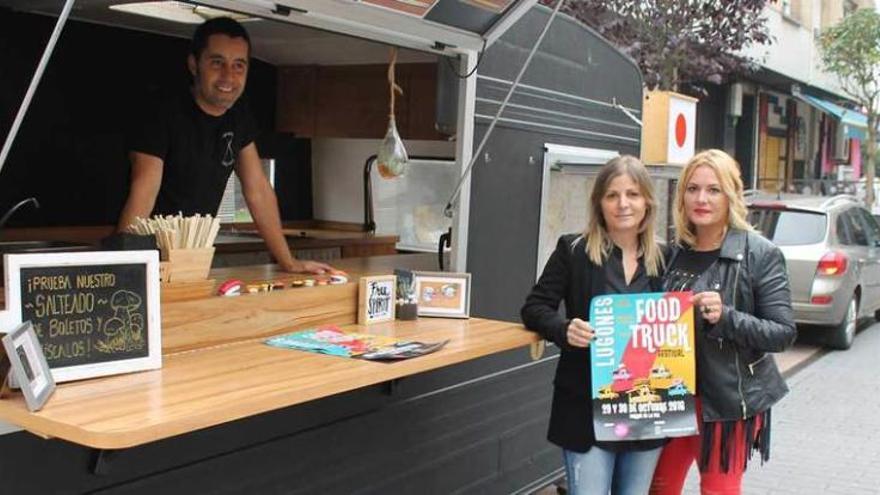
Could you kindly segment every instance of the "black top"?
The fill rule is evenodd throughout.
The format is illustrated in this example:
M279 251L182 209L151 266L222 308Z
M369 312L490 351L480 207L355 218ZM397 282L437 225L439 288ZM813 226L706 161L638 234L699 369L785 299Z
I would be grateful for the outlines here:
M187 91L163 101L132 138L128 149L161 158L164 162L161 187L152 214L174 214L181 212L185 215L217 213L227 182L242 148L253 142L257 134L257 126L243 98L221 116L215 117L204 113L197 105L192 95Z
M572 234L560 238L537 283L528 296L521 312L525 326L553 342L561 349L554 380L554 390L548 435L548 440L566 450L585 452L597 444L593 427L592 407L590 397L591 370L589 349L572 347L567 341L567 326L572 318L588 320L590 300L597 295L622 292L656 292L662 288L659 278L647 276L642 259L630 285L625 285L620 251L616 249L601 267L595 266L586 255L584 237ZM618 451L651 449L663 444L664 440L626 442L602 442L602 448ZM565 301L564 315L558 311L560 304Z
M643 262L643 258L639 258L636 270L628 285L626 282L621 249L615 246L610 255L603 265L605 284L605 294L618 294L651 292L651 285Z
M697 251L689 249L683 249L667 272L664 277L664 286L666 291L684 291L693 290L697 280L719 257L721 252L720 248L712 251Z
M707 291L718 291L720 288L717 281L717 277L707 272L720 257L721 249L709 251L698 251L687 248L683 248L668 268L663 280L665 291L692 291L696 293ZM694 308L694 321L697 343L704 341L707 324L699 308ZM696 357L698 368L707 364L703 363L702 355L698 352ZM701 381L698 373L696 379L696 389L699 396L701 386Z
M792 314L789 283L781 250L759 234L730 228L720 250L705 252L694 251L685 246L674 246L664 284L665 290L715 291L720 293L724 304L719 322L711 326L696 312L695 317L697 394L702 404L702 430L700 468L706 470L711 452L721 451L720 459L722 471L727 472L732 462L740 462L734 456L743 454L746 465L753 449L760 451L762 463L769 458L771 408L788 390L769 352L779 352L792 342L795 330ZM738 423L742 424L743 436L734 436Z

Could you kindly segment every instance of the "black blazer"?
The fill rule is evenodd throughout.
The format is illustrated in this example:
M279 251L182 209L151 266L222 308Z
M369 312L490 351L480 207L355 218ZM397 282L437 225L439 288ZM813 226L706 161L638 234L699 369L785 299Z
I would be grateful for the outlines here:
M528 296L521 310L521 316L525 326L560 347L560 356L554 380L554 393L548 437L551 442L567 450L585 452L596 443L592 423L592 410L590 402L591 369L589 350L569 346L566 336L567 326L572 318L588 320L590 299L596 295L602 295L606 286L604 269L594 265L586 255L586 239L581 234L570 234L560 237L555 250L549 259L540 278ZM660 279L651 277L651 290L660 291L662 285ZM565 315L559 314L559 303L565 300ZM650 448L649 442L637 442L644 448ZM617 442L621 444L634 442Z

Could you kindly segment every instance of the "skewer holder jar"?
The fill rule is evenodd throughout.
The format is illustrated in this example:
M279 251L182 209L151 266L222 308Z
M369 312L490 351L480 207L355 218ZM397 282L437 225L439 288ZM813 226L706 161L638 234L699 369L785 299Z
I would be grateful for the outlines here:
M161 250L162 261L160 271L163 276L159 277L165 282L176 282L202 280L207 279L210 270L215 249L213 246L207 248L177 249Z

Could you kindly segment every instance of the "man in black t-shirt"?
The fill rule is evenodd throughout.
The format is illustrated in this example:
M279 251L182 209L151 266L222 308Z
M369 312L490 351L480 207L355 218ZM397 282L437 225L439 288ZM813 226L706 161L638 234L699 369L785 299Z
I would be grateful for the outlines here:
M132 168L130 193L120 217L118 228L123 231L138 217L148 217L154 214L207 214L216 215L230 174L234 170L240 180L246 202L259 231L276 261L285 271L323 273L333 269L324 263L296 260L292 256L282 231L276 196L263 171L254 141L257 134L256 126L245 101L240 99L245 87L249 65L250 39L244 28L237 22L228 18L218 18L203 23L194 34L188 65L193 81L190 91L168 100L158 107L154 115L143 123L141 131L133 139L130 149Z

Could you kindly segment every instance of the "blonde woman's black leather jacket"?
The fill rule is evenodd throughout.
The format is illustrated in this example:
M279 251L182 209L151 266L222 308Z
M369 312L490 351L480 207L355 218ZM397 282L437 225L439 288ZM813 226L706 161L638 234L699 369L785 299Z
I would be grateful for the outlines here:
M700 278L704 288L720 292L723 303L722 317L715 325L706 325L697 335L697 366L698 392L702 400L703 420L708 421L722 421L749 418L768 409L789 391L771 353L783 351L795 341L796 330L791 303L790 287L784 258L779 248L757 233L731 228L723 241L719 258ZM673 246L670 252L668 266L673 266L682 248Z

